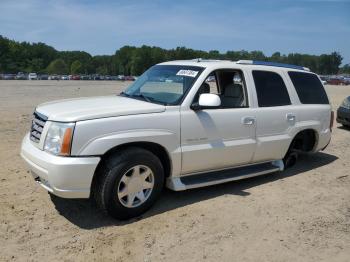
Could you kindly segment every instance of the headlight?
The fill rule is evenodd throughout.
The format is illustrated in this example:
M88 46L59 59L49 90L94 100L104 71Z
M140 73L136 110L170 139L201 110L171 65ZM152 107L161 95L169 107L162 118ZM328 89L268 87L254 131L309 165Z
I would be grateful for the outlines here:
M344 99L344 100L341 105L343 107L350 109L350 102L349 98L348 98Z
M45 140L44 146L44 150L52 154L57 155L66 156L70 155L72 138L74 128L75 124L73 123L68 123L50 122L50 124Z

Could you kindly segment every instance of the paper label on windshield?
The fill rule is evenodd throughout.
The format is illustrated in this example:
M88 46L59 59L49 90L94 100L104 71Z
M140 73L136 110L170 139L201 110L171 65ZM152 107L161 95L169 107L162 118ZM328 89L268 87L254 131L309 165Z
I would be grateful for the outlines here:
M176 75L181 76L194 77L192 78L196 77L199 71L187 70L179 70Z

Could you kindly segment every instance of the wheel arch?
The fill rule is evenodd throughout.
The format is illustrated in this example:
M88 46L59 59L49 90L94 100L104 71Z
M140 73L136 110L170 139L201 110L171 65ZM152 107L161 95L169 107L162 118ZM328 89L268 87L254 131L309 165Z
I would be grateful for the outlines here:
M288 150L293 149L303 152L314 152L317 147L319 139L319 134L317 130L313 128L306 128L301 130L300 130L296 133L291 141L290 145L288 149Z
M110 149L101 156L101 159L95 170L94 175L92 181L91 188L93 188L94 183L95 183L99 168L104 164L104 160L118 153L119 152L128 148L135 147L144 149L149 151L159 158L161 162L164 169L164 171L165 177L169 177L171 175L172 171L172 164L170 155L166 148L159 144L152 142L140 141L138 142L130 142L118 145Z

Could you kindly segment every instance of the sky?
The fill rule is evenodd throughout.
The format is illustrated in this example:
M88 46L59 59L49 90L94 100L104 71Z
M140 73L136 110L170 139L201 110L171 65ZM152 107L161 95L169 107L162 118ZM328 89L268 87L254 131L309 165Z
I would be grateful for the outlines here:
M86 51L94 55L114 54L116 50L125 45L133 45L138 46L145 45L158 46L169 49L179 46L203 50L218 50L223 53L229 50L261 50L268 56L277 51L286 54L294 52L313 54L317 55L337 51L344 57L343 64L350 63L350 0L247 0L241 1L217 0L213 1L203 0L199 1L181 0L136 0L132 1L102 0L0 0L0 35L19 41L42 42L52 46L58 50L79 50Z

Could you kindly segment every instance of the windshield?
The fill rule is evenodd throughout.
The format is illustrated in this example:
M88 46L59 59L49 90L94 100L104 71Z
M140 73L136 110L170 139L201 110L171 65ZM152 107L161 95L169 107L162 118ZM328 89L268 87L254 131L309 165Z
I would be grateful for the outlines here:
M190 66L166 65L157 65L152 67L143 74L130 86L121 94L126 96L141 99L150 102L168 105L176 105L180 103L187 92L189 90L204 68L200 67Z

